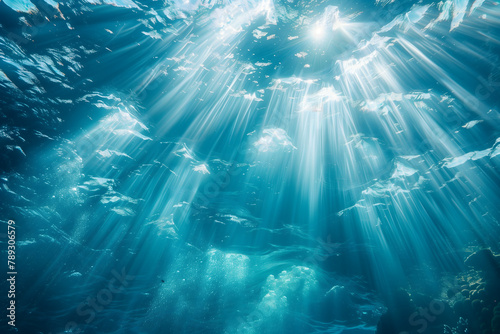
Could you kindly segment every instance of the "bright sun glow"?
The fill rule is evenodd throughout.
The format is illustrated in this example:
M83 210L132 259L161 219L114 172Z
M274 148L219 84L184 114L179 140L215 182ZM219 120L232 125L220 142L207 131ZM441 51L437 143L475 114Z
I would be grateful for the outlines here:
M322 40L325 35L325 27L318 22L312 27L311 32L312 37L316 40Z

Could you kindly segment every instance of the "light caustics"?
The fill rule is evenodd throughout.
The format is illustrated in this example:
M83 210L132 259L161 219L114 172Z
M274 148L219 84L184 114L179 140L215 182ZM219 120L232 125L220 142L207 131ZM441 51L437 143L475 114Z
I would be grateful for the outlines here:
M499 228L497 170L500 157L499 113L487 92L497 89L494 77L479 79L480 73L465 62L479 58L484 66L494 68L498 60L483 57L479 46L499 43L494 29L500 22L500 13L494 3L458 1L409 6L380 22L363 22L360 12L341 13L338 6L326 6L308 16L291 7L269 1L230 2L219 5L169 2L169 34L145 34L145 38L157 39L154 64L139 63L128 89L131 95L91 94L81 97L107 114L60 149L74 156L59 167L60 174L70 170L78 176L60 185L76 201L97 201L91 216L99 220L99 228L81 216L74 217L75 226L61 226L73 243L84 244L91 249L104 251L97 261L88 258L83 265L96 273L125 248L129 269L139 274L140 283L163 278L165 283L148 290L146 298L135 290L135 300L147 299L148 309L130 320L132 326L147 325L150 330L159 332L166 323L183 329L182 318L198 319L188 326L195 332L210 324L222 333L260 333L265 328L287 328L291 323L324 331L329 326L374 331L380 304L373 291L386 295L407 280L407 264L429 268L424 275L432 280L440 271L463 266L455 250L474 240L490 244ZM344 286L365 297L349 301L355 315L343 314ZM370 278L369 288L357 286L349 276L354 273ZM328 237L330 247L325 257L310 258ZM337 314L321 317L323 307ZM249 301L244 294L250 289L256 290ZM483 141L479 150L468 143ZM217 316L220 312L232 313L232 317ZM360 313L373 315L359 321ZM466 44L457 34L469 36ZM290 315L299 315L290 323ZM113 59L113 52L103 57Z

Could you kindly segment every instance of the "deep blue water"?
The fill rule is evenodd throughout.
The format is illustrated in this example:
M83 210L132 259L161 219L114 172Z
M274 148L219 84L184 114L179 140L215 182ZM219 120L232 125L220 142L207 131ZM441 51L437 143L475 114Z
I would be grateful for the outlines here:
M7 296L11 285L2 278L1 333L211 333L478 334L500 334L500 39L500 3L486 0L342 0L336 1L210 0L99 0L81 1L3 0L0 4L0 230L2 277L8 278L9 219L15 222L15 299ZM15 326L8 324L9 301L15 300Z

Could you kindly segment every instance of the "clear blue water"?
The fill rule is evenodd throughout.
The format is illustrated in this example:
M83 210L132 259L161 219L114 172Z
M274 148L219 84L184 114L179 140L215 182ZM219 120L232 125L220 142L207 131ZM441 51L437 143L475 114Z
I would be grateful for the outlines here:
M404 1L376 0L303 1L253 0L187 1L105 0L78 1L6 0L0 3L0 235L3 276L7 277L8 220L16 223L16 327L8 325L7 310L1 317L1 333L343 333L347 334L500 333L500 173L500 4L487 0ZM2 280L2 309L8 306L8 284Z

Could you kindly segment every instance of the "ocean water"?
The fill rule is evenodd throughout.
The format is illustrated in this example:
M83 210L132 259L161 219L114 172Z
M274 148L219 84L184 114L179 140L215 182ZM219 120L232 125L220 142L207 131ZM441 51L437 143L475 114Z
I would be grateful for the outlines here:
M92 333L141 334L174 333L275 334L284 333L407 334L500 334L500 3L488 0L217 0L3 0L0 4L0 230L2 281L1 333Z

